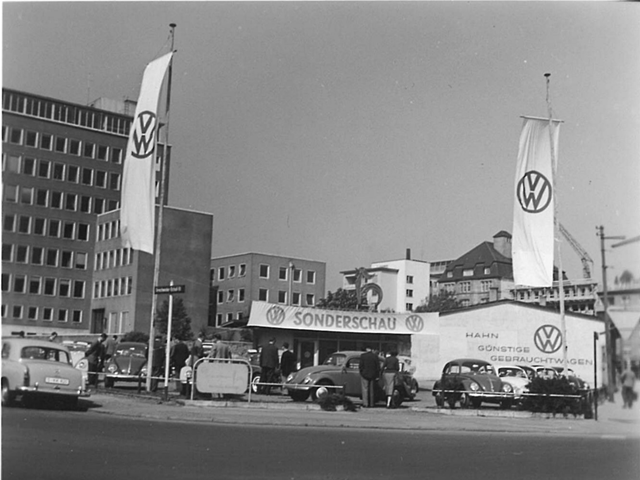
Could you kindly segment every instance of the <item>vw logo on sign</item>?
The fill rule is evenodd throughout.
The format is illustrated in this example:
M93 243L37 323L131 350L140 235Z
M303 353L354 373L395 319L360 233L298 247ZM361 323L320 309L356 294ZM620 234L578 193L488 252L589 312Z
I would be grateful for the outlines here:
M407 329L416 333L421 331L424 327L424 321L421 316L415 315L409 315L406 320L406 325Z
M155 146L155 137L157 118L153 112L147 111L142 111L137 117L134 123L132 137L132 155L136 158L145 158L152 154Z
M516 193L519 203L524 211L530 213L539 213L545 210L551 202L552 196L552 186L548 179L542 173L532 170L527 172L518 183Z
M552 325L544 325L537 329L534 335L534 342L536 346L541 352L549 354L556 352L561 348L563 341L562 333L558 328Z
M273 325L278 325L282 324L285 318L285 312L281 307L277 306L273 306L267 311L266 318L269 323Z

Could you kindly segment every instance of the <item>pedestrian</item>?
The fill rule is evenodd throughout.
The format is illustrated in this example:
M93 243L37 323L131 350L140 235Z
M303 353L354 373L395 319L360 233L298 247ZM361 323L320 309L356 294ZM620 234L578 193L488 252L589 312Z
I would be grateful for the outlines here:
M361 378L362 395L363 407L367 408L375 406L375 382L379 379L380 371L380 364L378 356L375 354L370 346L366 346L365 352L360 355L359 370Z
M177 375L180 375L181 370L185 365L189 356L189 349L187 345L180 339L176 339L176 342L173 346L170 353L170 360L173 367Z
M118 336L114 335L111 337L106 339L104 343L104 361L108 361L115 354L117 345L117 337Z
M203 342L205 336L203 332L199 332L197 339L194 342L191 348L191 366L193 367L198 360L204 356L204 351Z
M56 343L59 341L57 332L54 331L53 333L52 331L48 338L48 341Z
M622 384L622 388L623 408L632 408L633 403L635 399L636 394L634 390L635 383L636 377L633 371L630 367L627 367L620 377Z
M386 357L383 364L383 375L386 400L386 408L393 408L393 395L395 388L396 377L399 371L399 361L397 357L398 351L392 350L389 356Z
M260 353L261 382L266 384L262 388L264 394L269 395L271 391L271 383L273 383L275 371L279 366L278 350L275 344L275 338L271 337L267 345L263 346Z
M283 380L286 380L288 376L292 373L296 371L297 367L295 354L290 350L288 342L284 342L283 345L284 350L282 354L281 353L280 364L281 372Z
M96 387L98 383L98 375L100 363L103 357L104 348L103 344L107 337L106 333L102 333L90 346L85 353L85 358L87 358L88 364L88 384Z
M232 358L230 349L228 344L223 342L219 333L215 333L214 336L214 342L213 346L208 355L208 358L231 359Z

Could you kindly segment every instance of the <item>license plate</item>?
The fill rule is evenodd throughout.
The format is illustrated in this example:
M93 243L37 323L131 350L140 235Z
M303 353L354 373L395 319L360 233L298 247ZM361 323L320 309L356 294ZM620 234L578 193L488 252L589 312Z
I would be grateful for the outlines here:
M50 377L46 377L45 380L46 383L61 385L69 385L69 380L64 378Z

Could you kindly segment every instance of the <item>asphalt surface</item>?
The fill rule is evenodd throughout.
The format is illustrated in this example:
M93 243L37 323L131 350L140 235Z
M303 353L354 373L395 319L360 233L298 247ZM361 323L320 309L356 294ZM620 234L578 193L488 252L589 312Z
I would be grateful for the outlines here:
M509 432L521 434L551 434L577 436L597 436L605 438L640 438L640 404L636 404L632 409L624 409L619 392L612 402L606 401L598 407L598 420L579 417L541 414L514 410L502 410L488 406L477 409L459 409L437 408L430 391L421 390L414 401L406 402L398 409L387 409L382 406L367 409L361 408L359 400L353 399L357 411L344 411L339 406L337 411L327 411L311 401L293 402L289 397L278 393L269 396L252 394L249 402L249 396L194 400L186 399L174 392L149 394L143 392L139 394L134 390L98 388L89 398L81 399L81 407L98 414L154 420L206 423L319 427L336 427L384 429L466 431L471 432Z

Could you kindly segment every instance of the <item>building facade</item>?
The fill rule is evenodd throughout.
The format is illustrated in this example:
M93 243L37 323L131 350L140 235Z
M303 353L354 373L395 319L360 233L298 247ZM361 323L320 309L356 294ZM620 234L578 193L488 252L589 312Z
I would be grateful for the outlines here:
M81 105L10 89L3 89L2 132L3 206L2 285L2 312L3 334L20 331L43 334L54 330L69 333L87 333L91 328L91 304L97 232L97 215L119 209L124 156L132 119L131 102L104 101L100 99L91 105ZM159 148L156 166L158 182L161 178L160 165L164 148ZM166 166L170 163L170 148L168 148Z
M246 325L250 312L251 302L256 300L284 305L313 306L325 295L326 267L325 262L257 253L244 253L235 255L214 258L210 259L210 280L212 304L210 309L209 326L213 327L237 325Z

